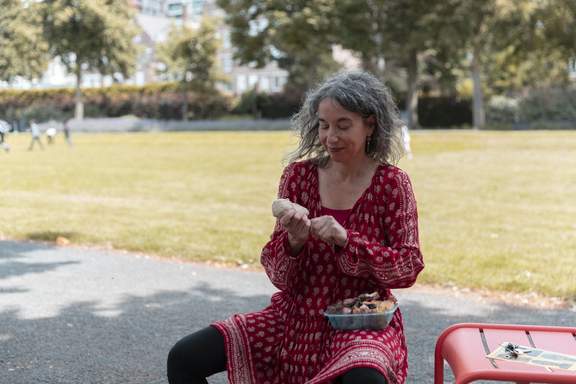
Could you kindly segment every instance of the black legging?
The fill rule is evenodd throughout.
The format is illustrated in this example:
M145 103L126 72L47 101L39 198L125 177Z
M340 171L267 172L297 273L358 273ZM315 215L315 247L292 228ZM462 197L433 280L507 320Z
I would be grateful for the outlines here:
M226 367L226 358L224 338L216 328L210 326L183 338L175 344L169 353L167 364L167 376L170 384L208 384L206 378L216 373L224 371ZM386 380L382 374L373 368L353 368L337 379L337 384L387 384Z

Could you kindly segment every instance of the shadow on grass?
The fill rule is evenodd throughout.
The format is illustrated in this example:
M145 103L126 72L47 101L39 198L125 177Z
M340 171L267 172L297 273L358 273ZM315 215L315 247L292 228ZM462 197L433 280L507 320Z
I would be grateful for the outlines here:
M78 237L79 233L75 232L59 231L42 231L40 232L35 232L29 233L25 235L25 239L34 241L38 241L57 242L58 238L66 239L71 241Z
M20 258L24 257L26 253L41 250L45 250L53 248L53 246L48 245L40 243L30 242L20 242L0 240L0 259L16 258Z
M235 313L259 310L269 304L269 292L249 295L242 293L242 287L235 284L244 272L221 269L222 276L238 278L212 282L200 273L187 289L159 290L147 295L124 294L118 302L104 309L98 301L76 301L63 303L56 314L43 317L26 318L18 307L0 307L0 382L13 384L44 383L91 383L154 384L165 383L165 358L171 346L182 337L203 327L216 320L225 318ZM536 310L500 305L488 305L472 302L467 298L447 297L436 294L407 290L399 293L409 347L410 367L407 383L432 384L433 372L433 356L435 341L442 330L452 324L462 322L493 322L556 325L574 325L575 312ZM223 384L227 382L225 372L210 379L210 384ZM178 273L190 276L193 266L184 265ZM31 250L25 245L19 250L13 247L13 255ZM23 273L36 273L33 266L27 271L23 265ZM267 279L264 274L255 274L255 278ZM146 285L152 283L140 280L138 284ZM6 293L18 295L18 291Z

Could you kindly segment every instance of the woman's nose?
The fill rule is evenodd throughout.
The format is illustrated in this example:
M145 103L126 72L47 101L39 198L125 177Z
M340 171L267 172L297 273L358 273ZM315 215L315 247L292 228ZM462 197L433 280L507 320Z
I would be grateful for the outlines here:
M329 130L327 136L327 140L330 142L336 142L338 139L339 138L337 133L336 130L330 129Z

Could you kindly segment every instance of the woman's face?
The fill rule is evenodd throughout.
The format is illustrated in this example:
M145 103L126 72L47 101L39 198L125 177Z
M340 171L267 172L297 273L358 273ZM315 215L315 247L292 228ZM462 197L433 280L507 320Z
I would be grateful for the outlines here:
M371 118L365 120L358 114L345 109L333 99L325 99L320 102L318 110L319 120L319 138L320 142L324 147L333 161L344 163L351 162L365 156L365 145L367 137L371 135L373 131L373 125L370 121Z

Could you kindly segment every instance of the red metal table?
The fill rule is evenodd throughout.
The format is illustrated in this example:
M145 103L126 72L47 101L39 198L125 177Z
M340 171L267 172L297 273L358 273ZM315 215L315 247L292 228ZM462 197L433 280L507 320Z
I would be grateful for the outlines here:
M479 380L485 380L515 382L519 384L538 383L563 384L576 384L576 372L556 369L550 371L542 367L517 362L491 359L484 357L504 341L572 355L576 355L576 327L562 327L500 324L462 323L453 325L444 330L437 340L435 352L435 371L434 384L443 384L443 376L444 360L448 362L456 379L455 384L464 384Z

